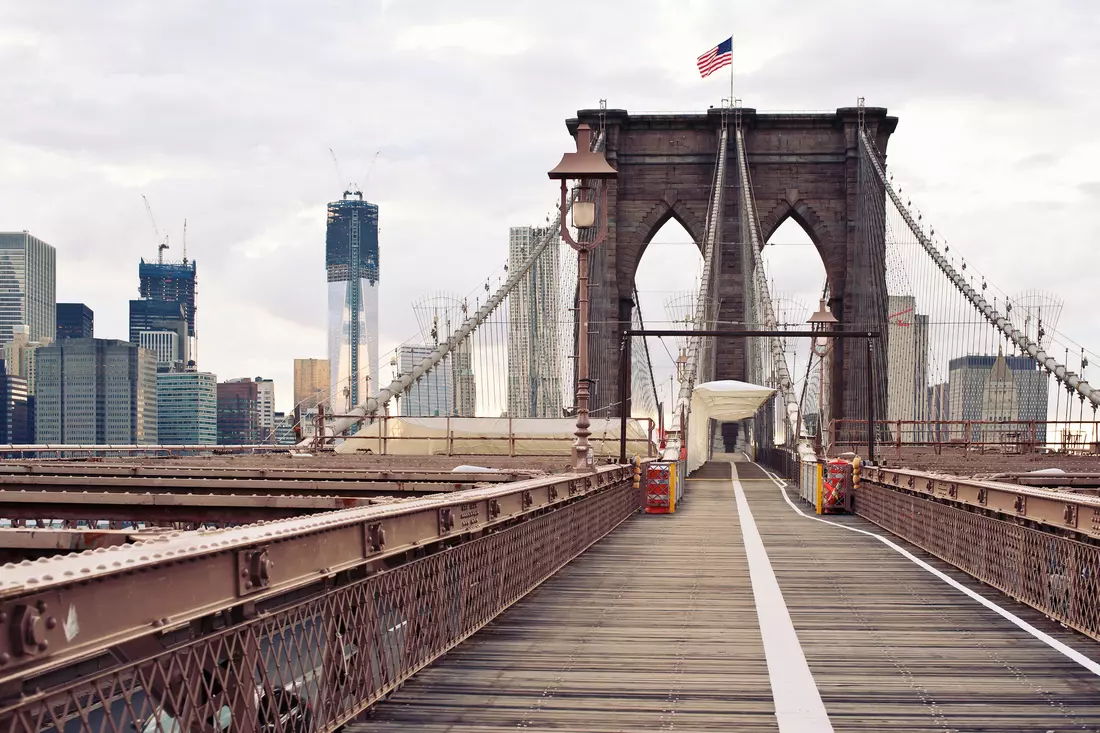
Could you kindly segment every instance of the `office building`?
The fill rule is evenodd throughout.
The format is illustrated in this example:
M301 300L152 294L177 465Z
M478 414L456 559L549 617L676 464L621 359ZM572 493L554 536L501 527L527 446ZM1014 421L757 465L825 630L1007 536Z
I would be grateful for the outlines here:
M176 331L148 331L144 330L138 332L138 340L137 345L150 351L155 355L158 372L173 371L183 371L185 364L182 358L181 349L186 340Z
M217 443L217 380L214 374L203 372L170 371L156 374L157 394L157 417L159 442L164 445L204 445Z
M326 264L328 288L329 360L330 374L329 385L331 410L340 413L360 404L368 398L371 383L377 382L378 352L378 293L379 271L378 206L362 200L361 191L344 191L343 199L329 204L326 237Z
M142 259L139 264L139 291L142 299L180 304L184 319L188 326L188 337L196 337L196 296L197 275L196 262L186 260L178 263L146 262Z
M258 382L247 378L240 378L217 383L217 443L224 445L255 445L260 442Z
M890 421L920 421L929 419L926 414L928 383L928 316L918 313L916 299L908 295L890 295L888 299L889 314L887 329L887 376L888 382L886 419ZM903 439L909 440L922 438L921 426L910 425L903 428Z
M275 417L275 397L273 380L257 377L255 381L257 385L257 407L258 415L257 422L260 433L260 442L267 443L273 440L276 423Z
M559 345L562 320L559 304L560 276L558 247L552 245L519 282L509 296L508 382L507 414L517 418L559 418L562 414L563 366ZM511 227L509 234L509 268L516 268L525 262L548 231L540 227Z
M293 446L298 442L294 428L294 421L292 417L288 417L286 413L282 412L274 412L275 426L273 440L268 441L277 445L286 446Z
M321 403L325 403L327 408L330 396L329 391L329 361L325 359L306 358L294 360L293 372L294 376L293 397L295 407L300 411L315 407Z
M29 329L29 340L39 342L55 338L56 332L56 253L54 247L25 232L0 232L0 344L11 342L14 326L27 325Z
M447 416L453 414L451 372L445 368L437 368L425 374L413 384L409 391L401 395L399 410L401 416L421 417L434 416ZM397 366L399 375L411 372L419 363L432 354L436 347L429 345L408 345L397 348Z
M154 333L170 332L176 334L176 338L172 339L166 336L147 336L146 340L160 356L165 356L174 348L176 362L184 367L192 362L188 324L185 316L184 305L178 302L154 300L130 300L129 305L129 341L136 345L141 345L143 332ZM174 341L175 347L168 345Z
M28 391L26 381L22 377L8 373L4 362L0 360L0 404L2 408L0 415L0 444L30 444L35 442L33 428L33 403Z
M94 338L94 313L88 306L82 303L57 303L56 308L56 340L67 338Z
M949 363L948 411L952 421L1038 422L1036 436L1040 442L1046 439L1045 424L1048 407L1048 377L1030 356L1006 356L1001 353L996 356L988 355L970 355L953 359ZM990 429L999 434L1013 430L1024 431L1027 427L1022 424L1016 427L1002 424ZM953 425L950 431L952 438L965 438L965 426ZM983 427L973 425L971 439L982 440Z
M89 339L66 339L50 346L40 347L36 353L36 423L37 442L67 444L156 444L158 439L155 356L147 350L123 341L93 338Z
M41 347L50 345L53 341L49 339L39 342L29 340L29 327L21 324L13 327L12 339L3 346L3 357L8 374L23 378L26 382L29 395L35 395L36 377L36 351Z
M463 342L456 347L450 357L452 366L454 391L454 414L459 417L476 417L476 380L473 368L473 361L469 342Z

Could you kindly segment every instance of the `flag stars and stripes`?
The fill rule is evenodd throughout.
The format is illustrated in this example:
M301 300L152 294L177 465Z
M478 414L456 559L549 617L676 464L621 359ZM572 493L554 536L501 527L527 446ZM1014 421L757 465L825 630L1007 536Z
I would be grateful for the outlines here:
M697 66L701 77L705 78L715 71L719 69L732 64L732 37L730 37L717 45L717 46L698 57Z

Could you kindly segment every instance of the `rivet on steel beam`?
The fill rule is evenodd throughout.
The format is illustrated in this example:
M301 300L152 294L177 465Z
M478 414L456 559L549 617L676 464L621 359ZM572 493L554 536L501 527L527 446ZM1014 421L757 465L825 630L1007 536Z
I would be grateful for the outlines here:
M367 524L366 534L367 552L381 552L385 547L385 533L384 529L380 523Z
M246 579L243 585L244 590L268 587L271 582L271 572L274 567L266 549L244 551L240 557L241 575Z
M45 636L43 619L35 608L27 605L18 605L14 610L12 618L11 637L11 647L17 656L28 656L40 651L44 651L49 646Z
M1064 511L1064 520L1067 525L1076 526L1077 522L1077 514L1076 507L1072 504L1066 504Z

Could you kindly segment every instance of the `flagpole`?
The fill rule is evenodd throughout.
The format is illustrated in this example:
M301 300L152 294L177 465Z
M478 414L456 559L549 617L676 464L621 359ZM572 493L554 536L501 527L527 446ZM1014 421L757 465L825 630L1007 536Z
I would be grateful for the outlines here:
M731 109L734 107L734 65L733 42L733 37L731 33L730 76L730 98L729 105Z

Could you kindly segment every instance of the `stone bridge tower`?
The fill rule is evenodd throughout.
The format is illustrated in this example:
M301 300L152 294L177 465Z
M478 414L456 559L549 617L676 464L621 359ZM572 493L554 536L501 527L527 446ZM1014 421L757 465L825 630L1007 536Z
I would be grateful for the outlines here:
M726 324L745 322L744 279L739 183L732 111L711 108L707 113L630 115L626 110L582 110L566 124L573 135L580 121L606 132L606 157L620 174L609 190L609 237L592 254L591 324L590 343L593 410L611 407L605 414L618 415L618 336L632 319L634 278L642 255L659 228L674 217L701 246L725 113L730 127L719 237L721 246L718 263L719 321ZM877 230L865 220L867 180L860 177L859 109L852 107L829 113L762 114L750 109L739 110L763 243L788 218L794 218L807 232L824 263L831 294L829 306L844 328L880 328L886 317L885 250L880 211ZM844 375L864 370L863 344L838 341L832 381L834 417L863 417L864 393L849 387ZM716 349L715 375L719 379L746 379L746 355L742 342L726 341ZM882 108L864 108L865 125L883 155L898 121ZM885 376L885 342L877 351L876 374Z

